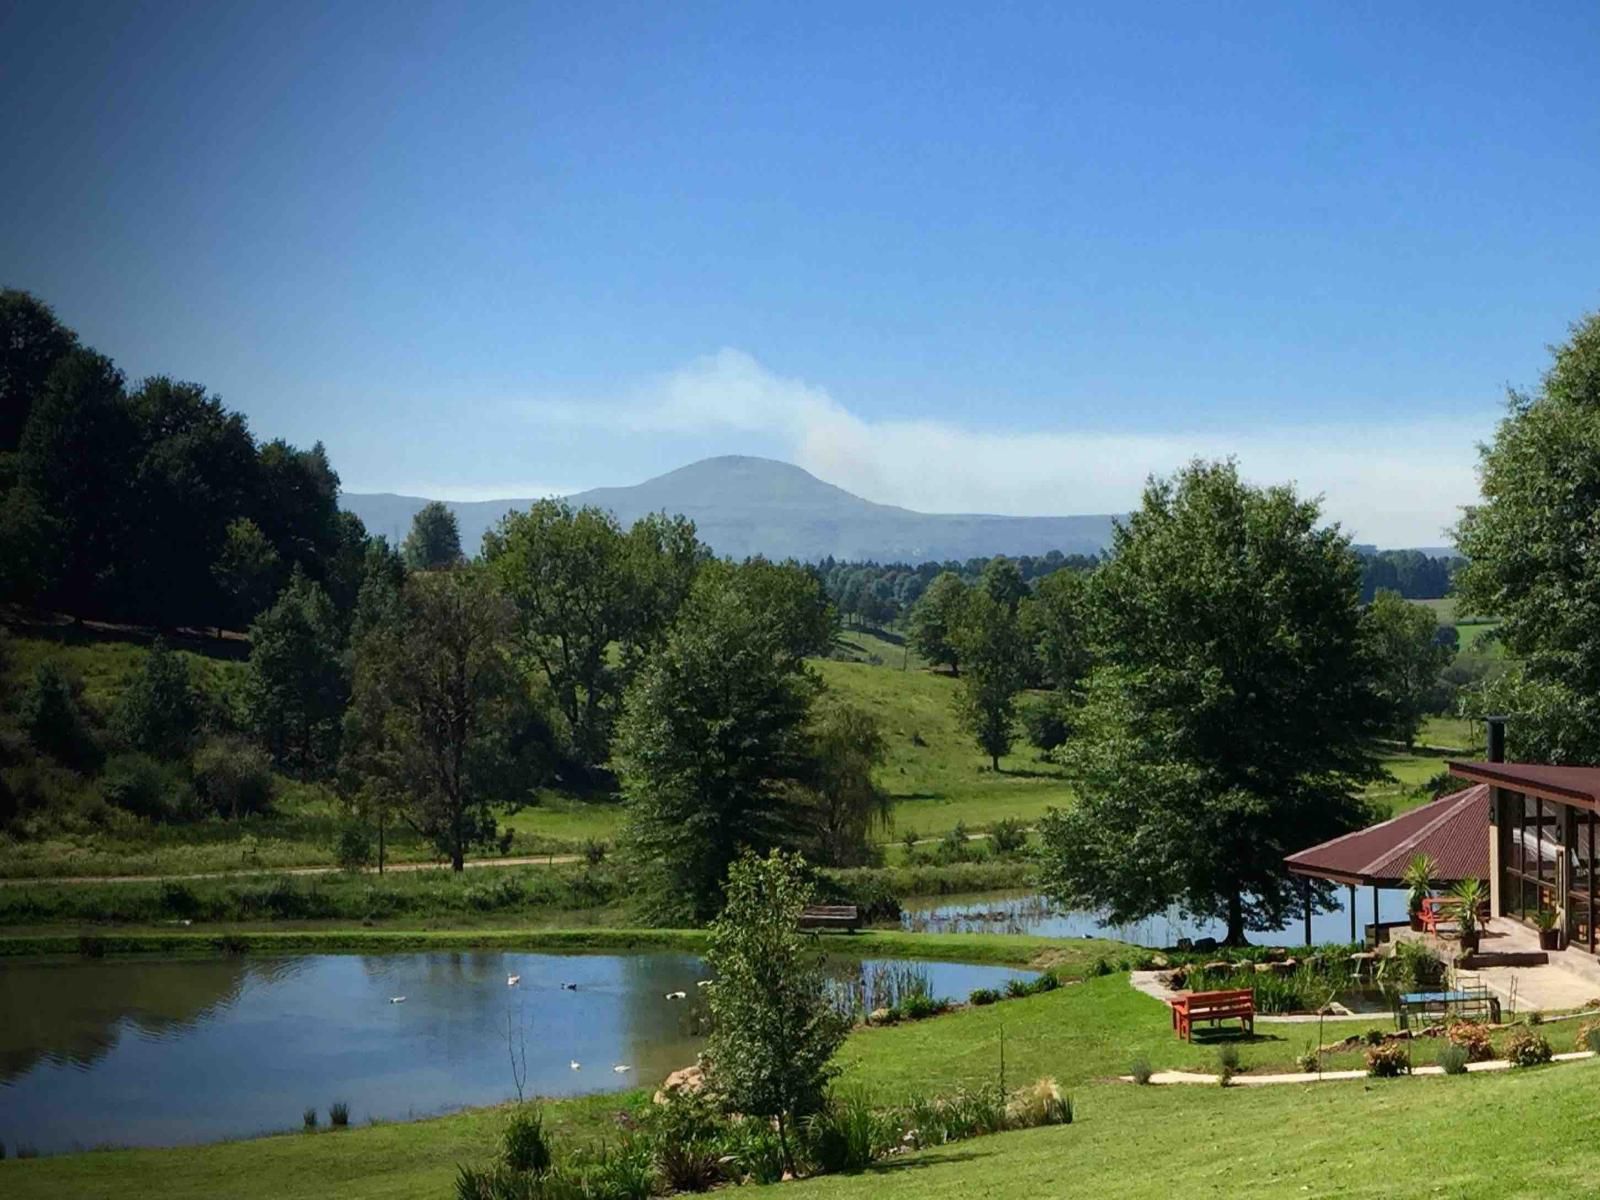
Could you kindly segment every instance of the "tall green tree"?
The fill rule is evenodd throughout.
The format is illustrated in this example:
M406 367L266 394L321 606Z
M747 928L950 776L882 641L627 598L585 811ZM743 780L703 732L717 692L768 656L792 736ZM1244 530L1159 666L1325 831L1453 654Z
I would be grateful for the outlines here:
M538 730L521 681L510 660L513 609L484 571L470 566L457 571L413 573L399 596L398 619L366 631L354 654L354 693L346 723L346 774L364 782L383 803L394 805L407 825L436 846L458 872L470 847L493 839L495 802L518 803L532 784Z
M562 500L540 500L526 512L509 514L485 538L483 556L516 608L519 654L526 667L544 680L566 722L575 755L587 766L598 767L606 762L623 691L649 652L661 644L668 626L687 595L704 552L695 540L693 524L680 518L646 517L625 534L611 514L594 506L575 509Z
M278 765L293 768L305 778L326 773L338 760L342 715L348 692L343 666L339 616L322 587L297 571L274 604L260 615L250 627L251 650L244 686L245 703L251 727Z
M1390 733L1404 742L1408 749L1413 745L1437 688L1440 673L1449 663L1454 653L1438 637L1439 625L1436 616L1428 608L1405 599L1396 591L1380 590L1366 611L1362 620L1377 673L1378 690L1389 706L1391 720Z
M1514 754L1548 761L1585 763L1600 760L1600 556L1594 552L1594 514L1600 510L1600 316L1598 312L1573 325L1568 341L1554 349L1552 361L1535 393L1511 392L1508 411L1492 442L1481 448L1479 470L1482 503L1467 510L1455 531L1456 544L1468 560L1455 576L1460 603L1469 610L1500 617L1498 635L1517 665L1488 686L1480 705L1516 715L1509 728Z
M628 810L628 836L642 862L654 873L658 906L668 914L705 921L717 911L728 866L744 848L762 851L791 843L797 823L796 790L811 770L807 723L819 683L796 651L793 634L772 612L749 604L739 568L702 571L668 636L629 688L614 753Z
M1020 614L1024 635L1032 647L1042 682L1068 696L1077 691L1092 665L1088 574L1063 568L1040 579L1031 598L1023 603Z
M402 554L408 567L415 570L432 570L455 567L464 561L456 514L440 501L431 501L415 514L410 530L402 546Z
M138 447L137 428L126 402L123 376L109 359L88 350L74 350L59 360L31 410L17 455L17 486L30 492L51 522L50 537L56 550L45 600L78 617L119 615L128 582L124 547L131 543L127 489Z
M828 999L816 936L798 933L799 918L811 897L803 859L774 852L763 858L746 853L730 865L726 906L711 927L707 959L715 980L710 996L713 1023L707 1049L710 1083L734 1110L775 1123L786 1170L794 1171L792 1139L797 1122L820 1109L835 1068L830 1064L848 1029Z
M127 485L134 542L122 551L129 561L130 616L165 627L221 625L227 604L212 568L228 545L230 524L246 510L256 489L257 447L243 417L226 409L199 384L178 382L163 376L145 380L128 401L141 446Z
M953 637L964 668L959 690L959 710L965 725L982 751L990 756L993 769L998 772L1000 756L1008 753L1015 738L1016 700L1027 680L1031 657L1016 610L984 589L975 590L968 598Z
M76 334L61 324L50 307L25 291L7 288L0 291L0 457L17 449L30 413L56 364L79 345Z
M1029 594L1029 590L1016 563L1008 557L997 555L989 560L980 576L979 587L990 597L1014 613Z
M200 703L191 677L187 660L158 637L128 682L113 713L113 728L119 739L131 749L164 759L177 759L185 756L193 746L200 728Z
M814 860L830 866L859 866L871 861L874 835L891 831L893 822L893 800L875 777L887 758L888 745L881 723L870 711L824 692L814 707L809 731L812 769L804 784L808 851Z
M246 628L274 599L283 584L284 567L275 547L257 525L247 517L238 517L229 523L224 532L222 544L210 570L222 598L219 622L235 629Z
M962 619L962 613L971 590L954 571L944 571L935 578L912 610L910 639L912 648L929 664L934 666L947 665L953 673L959 674L960 660L954 634Z
M1357 605L1361 569L1345 535L1321 524L1319 507L1287 487L1255 488L1242 483L1233 464L1196 462L1171 479L1151 482L1140 507L1115 533L1113 555L1093 576L1097 659L1069 741L1057 752L1074 786L1075 802L1040 822L1048 894L1072 906L1100 910L1116 921L1143 919L1177 903L1194 916L1223 919L1230 943L1242 943L1247 927L1278 928L1297 910L1301 887L1283 872L1284 855L1359 827L1369 817L1360 786L1380 773L1372 744L1387 722Z

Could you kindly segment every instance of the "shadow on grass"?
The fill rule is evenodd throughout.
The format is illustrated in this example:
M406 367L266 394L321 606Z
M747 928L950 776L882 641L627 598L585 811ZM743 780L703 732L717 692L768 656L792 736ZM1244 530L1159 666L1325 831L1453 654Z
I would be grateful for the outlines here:
M945 1147L931 1147L912 1155L876 1163L861 1173L866 1175L895 1173L976 1160L994 1156L995 1150L976 1151L972 1150L952 1151Z

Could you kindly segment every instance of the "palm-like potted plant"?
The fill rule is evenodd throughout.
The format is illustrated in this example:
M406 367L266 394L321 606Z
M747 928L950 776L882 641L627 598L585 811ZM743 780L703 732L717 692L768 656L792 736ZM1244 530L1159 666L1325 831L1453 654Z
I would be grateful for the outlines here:
M1451 892L1451 896L1458 910L1457 915L1460 945L1464 953L1475 953L1479 947L1481 934L1479 924L1479 910L1485 899L1485 890L1481 880L1469 877L1458 882Z
M1561 931L1558 926L1558 912L1553 908L1541 907L1536 915L1535 922L1538 930L1541 950L1560 950Z
M1408 893L1408 913L1412 931L1420 931L1422 927L1420 914L1424 901L1430 897L1433 889L1433 860L1426 854L1418 853L1408 862L1402 877Z

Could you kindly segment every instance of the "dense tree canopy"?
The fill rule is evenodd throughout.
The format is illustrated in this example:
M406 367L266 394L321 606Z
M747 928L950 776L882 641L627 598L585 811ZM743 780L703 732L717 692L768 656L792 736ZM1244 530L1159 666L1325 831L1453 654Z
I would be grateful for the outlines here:
M464 560L456 514L440 501L431 501L415 514L411 527L401 549L406 565L415 570L431 570L454 567Z
M250 725L276 762L305 776L327 773L338 759L341 717L348 692L341 655L343 645L338 616L324 588L297 572L272 606L259 616L250 629L251 651L244 692Z
M959 674L959 655L956 644L956 635L970 591L969 587L953 572L944 572L935 578L912 612L910 640L912 648L930 665L946 666Z
M1480 456L1481 504L1467 510L1456 531L1456 543L1469 560L1456 577L1461 604L1470 610L1500 617L1499 637L1519 665L1495 682L1479 704L1516 715L1509 729L1516 754L1562 762L1600 762L1600 557L1594 546L1595 514L1600 511L1600 313L1575 324L1568 342L1558 347L1536 394L1511 393L1508 415Z
M10 288L0 290L0 457L17 449L32 408L57 362L78 345L77 335L61 324L49 307L26 292Z
M1377 675L1378 690L1387 704L1391 719L1389 733L1411 747L1437 692L1439 676L1454 655L1453 648L1440 638L1437 617L1427 608L1402 598L1397 592L1380 591L1364 615L1364 625Z
M629 691L618 731L616 758L628 812L628 832L641 860L657 875L656 889L662 910L703 920L717 913L727 868L745 847L760 852L791 844L796 832L795 791L812 772L807 724L819 682L805 666L791 632L773 612L750 604L742 567L702 572L659 652L652 656Z
M545 737L509 655L514 614L510 604L482 569L411 574L398 596L395 619L367 630L357 643L354 656L354 696L346 719L347 761L352 775L372 780L395 803L403 820L450 858L453 869L462 870L467 849L494 837L493 804L519 804L534 782Z
M1145 918L1177 902L1193 915L1225 919L1230 941L1242 941L1246 927L1279 928L1300 896L1282 869L1283 855L1358 827L1368 816L1359 787L1379 772L1371 744L1387 718L1362 632L1356 558L1337 528L1319 527L1319 508L1284 486L1262 490L1244 484L1231 464L1195 463L1171 480L1151 482L1140 507L1116 533L1115 554L1094 578L1097 665L1074 719L1074 736L1058 751L1077 793L1073 807L1052 813L1041 824L1046 889L1063 903L1105 911L1117 921Z

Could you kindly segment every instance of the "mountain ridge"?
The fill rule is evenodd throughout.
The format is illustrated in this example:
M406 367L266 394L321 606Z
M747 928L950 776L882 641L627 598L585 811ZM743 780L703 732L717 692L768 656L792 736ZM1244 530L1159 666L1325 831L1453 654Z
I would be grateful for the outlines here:
M870 501L819 478L795 464L752 456L728 455L698 460L633 485L595 488L562 497L575 506L590 504L610 510L625 527L649 512L679 513L695 521L700 537L716 554L739 558L759 553L771 558L866 560L912 562L958 560L1002 554L1094 554L1109 546L1115 514L1022 517L993 514L933 514ZM340 505L359 516L371 532L401 539L428 498L388 493L344 493ZM507 512L528 507L536 498L508 498L477 501L443 501L457 515L464 550L475 554L485 532Z

